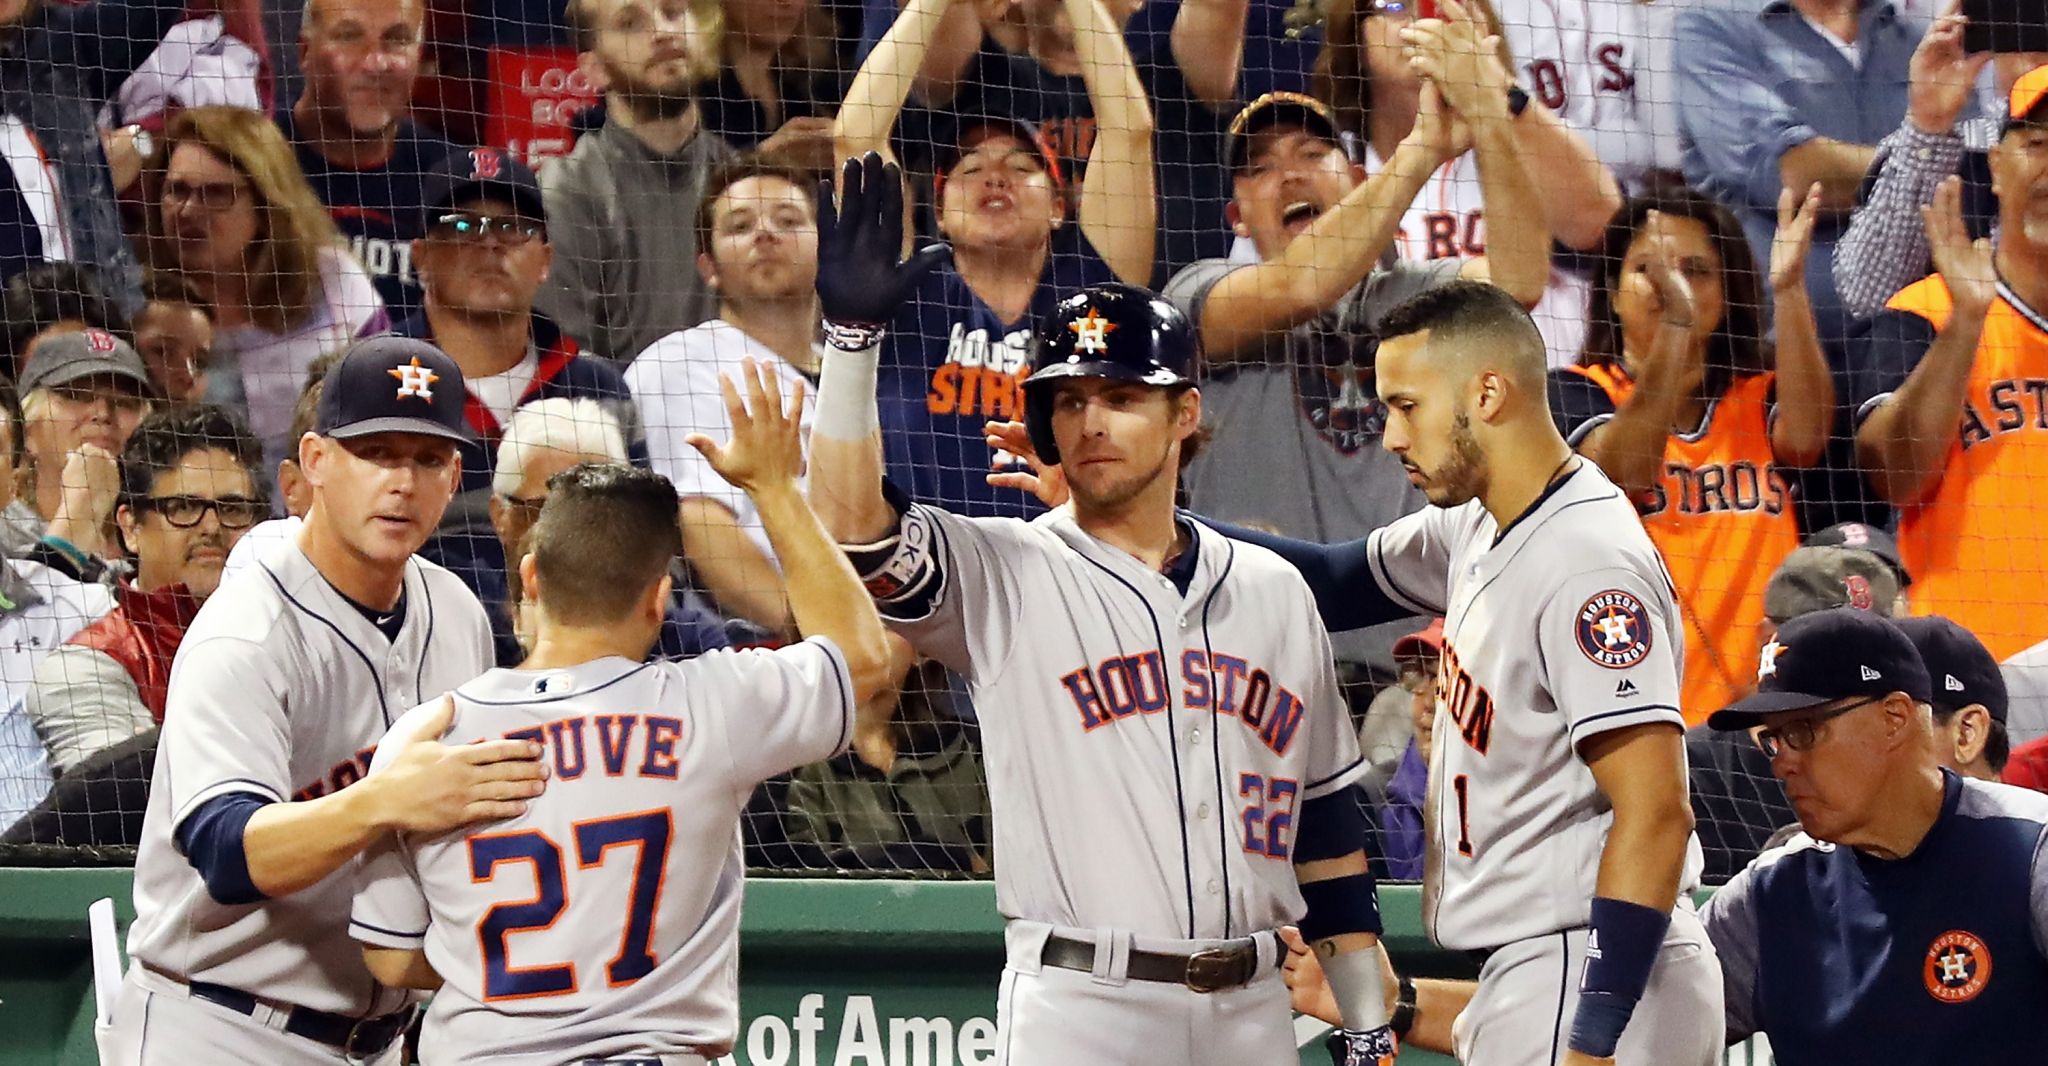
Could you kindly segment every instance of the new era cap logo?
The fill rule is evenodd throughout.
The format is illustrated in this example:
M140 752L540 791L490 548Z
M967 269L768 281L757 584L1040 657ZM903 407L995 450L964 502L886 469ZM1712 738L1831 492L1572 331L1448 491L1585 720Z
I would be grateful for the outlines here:
M418 358L414 357L406 364L391 369L386 372L400 382L395 398L401 399L414 396L431 403L434 396L430 387L440 379L430 368L422 366Z
M1877 670L1866 665L1859 666L1861 679L1867 681L1880 680L1883 675Z
M1944 675L1944 686L1945 690L1953 692L1961 692L1965 691L1965 687L1962 682L1951 674Z

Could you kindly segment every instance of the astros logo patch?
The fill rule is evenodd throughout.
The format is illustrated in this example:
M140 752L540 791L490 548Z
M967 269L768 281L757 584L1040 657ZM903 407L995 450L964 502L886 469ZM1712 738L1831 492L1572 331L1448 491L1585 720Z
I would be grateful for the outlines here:
M1981 938L1967 931L1955 930L1944 933L1935 939L1924 960L1923 975L1925 986L1930 995L1945 1003L1957 1004L1966 1002L1977 996L1987 984L1992 971L1992 956Z
M1590 660L1604 667L1618 669L1634 666L1645 658L1652 644L1649 615L1638 597L1621 590L1607 590L1597 594L1587 601L1577 614L1576 635L1579 647Z

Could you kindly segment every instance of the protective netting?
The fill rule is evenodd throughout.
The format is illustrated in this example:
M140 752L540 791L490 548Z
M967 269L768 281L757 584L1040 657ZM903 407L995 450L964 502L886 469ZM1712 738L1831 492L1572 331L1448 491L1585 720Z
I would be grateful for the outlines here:
M685 547L657 656L786 643L798 633L759 513L685 439L731 432L717 382L748 356L811 388L820 363L815 183L838 159L873 148L904 163L917 242L946 238L955 251L888 326L880 400L889 480L912 497L970 515L1038 515L1040 502L985 475L1022 467L983 439L983 423L1020 417L1034 321L1063 292L1112 278L1158 288L1197 322L1209 442L1181 485L1193 511L1314 541L1352 540L1425 503L1384 443L1373 372L1376 322L1403 299L1460 275L1488 278L1532 306L1549 352L1551 410L1570 441L1634 494L1686 619L1683 711L1690 725L1751 689L1776 625L1830 605L1955 618L2003 664L2010 698L1934 696L1941 748L1961 770L2042 781L2026 745L2048 733L2043 493L2048 466L2048 116L2048 33L2038 4L1969 0L1967 28L1921 0L1867 5L1408 0L907 0L608 0L430 5L403 0L23 2L0 64L0 369L16 387L0 588L0 862L123 862L140 835L160 723L180 702L172 663L185 628L223 579L288 546L318 480L298 463L324 367L352 339L388 330L438 343L464 371L470 432L453 501L421 554L460 575L489 612L499 665L522 659L519 550L556 472L585 459L649 464L677 486ZM958 676L901 648L893 736L763 784L745 812L747 864L762 871L983 876L993 862L980 716L1064 711L977 704ZM1382 877L1422 875L1427 755L1441 641L1420 618L1336 636L1340 672L1366 755ZM1796 816L1748 736L1689 733L1694 801L1712 876L1726 877ZM318 796L360 775L322 771L281 791Z

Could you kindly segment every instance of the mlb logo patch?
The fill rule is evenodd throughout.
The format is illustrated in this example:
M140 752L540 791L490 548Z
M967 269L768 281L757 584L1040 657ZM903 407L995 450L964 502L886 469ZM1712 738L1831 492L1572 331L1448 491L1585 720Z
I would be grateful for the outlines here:
M1624 669L1640 663L1652 648L1652 635L1649 615L1641 601L1631 593L1621 590L1606 590L1591 597L1577 613L1575 629L1579 649L1594 663L1610 669Z

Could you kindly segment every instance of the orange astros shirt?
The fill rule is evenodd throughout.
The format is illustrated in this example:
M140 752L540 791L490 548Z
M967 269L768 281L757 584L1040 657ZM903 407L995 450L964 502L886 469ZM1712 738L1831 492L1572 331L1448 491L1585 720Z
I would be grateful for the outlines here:
M1656 486L1634 500L1645 527L1671 574L1688 631L1682 690L1682 711L1689 727L1743 695L1753 677L1764 588L1779 562L1800 544L1792 495L1775 462L1769 432L1770 401L1775 375L1764 373L1735 379L1724 394L1710 403L1700 431L1667 436L1663 471ZM1598 385L1617 408L1625 402L1635 385L1620 366L1607 365L1567 367Z
M1936 490L1919 504L1901 509L1900 552L1914 580L1911 590L1914 613L1946 616L1973 632L2000 661L2048 637L2048 600L2039 592L2048 573L2048 533L2041 524L2048 515L2048 318L2023 305L2001 282L1998 299L1990 309L1966 387L1959 438L1949 449ZM1940 329L1946 325L1952 305L1949 290L1937 274L1907 287L1887 307L1917 315Z

